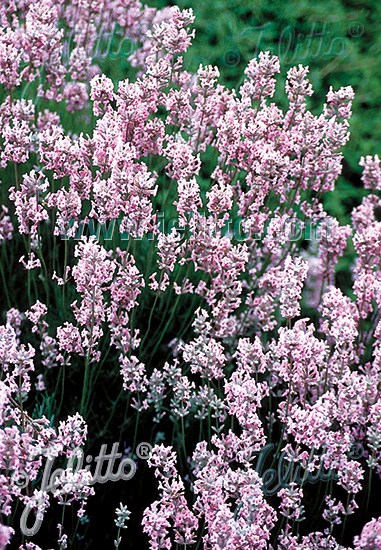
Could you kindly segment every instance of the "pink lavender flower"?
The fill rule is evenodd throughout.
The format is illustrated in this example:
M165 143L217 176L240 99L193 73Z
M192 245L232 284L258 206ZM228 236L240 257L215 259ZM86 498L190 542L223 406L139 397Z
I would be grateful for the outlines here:
M14 529L10 527L5 526L2 524L0 524L0 548L1 550L5 550L5 549L14 533Z
M0 244L1 244L7 240L9 240L12 238L13 230L13 224L12 224L10 216L8 214L8 209L7 207L3 205L2 207L2 211L0 214Z
M34 324L32 325L37 325L46 314L47 313L47 309L46 305L37 300L37 301L30 309L30 310L25 313L25 316Z
M114 85L111 79L110 79L104 75L96 75L91 82L91 93L90 97L93 102L93 111L96 116L100 116L106 112L108 106L112 100L114 96Z
M82 417L77 413L73 416L69 416L66 421L61 421L58 428L58 438L57 440L62 446L68 458L73 450L81 447L86 439L88 427Z
M292 482L288 487L281 489L278 493L278 495L281 499L280 509L280 513L284 516L289 519L295 519L296 521L300 521L306 518L303 518L304 512L304 507L301 502L303 495L303 490L297 487L296 483Z
M240 91L253 101L258 101L259 103L267 97L273 97L275 90L275 80L274 75L280 72L280 67L278 59L276 56L271 56L270 52L260 52L258 58L251 60L248 66L245 70L245 75L249 78Z
M381 189L381 178L380 161L378 155L376 155L373 157L369 155L365 157L361 157L359 165L364 167L363 173L361 178L364 184L364 187L372 190L373 191Z
M355 550L376 550L381 544L381 522L380 518L374 518L364 526L360 536L356 536L354 540L354 546Z
M290 319L300 314L301 309L299 303L301 296L303 282L307 275L308 268L308 264L300 258L293 259L289 254L284 262L284 268L276 267L271 268L260 280L260 286L270 285L279 291L280 289L280 307L282 316L288 319Z
M38 225L42 221L49 220L48 214L41 204L42 200L42 194L47 190L49 185L42 173L37 174L33 169L29 174L24 175L20 190L16 190L12 186L9 190L11 200L15 202L16 212L19 223L19 233L36 234Z
M67 104L67 109L69 112L73 112L82 110L84 106L88 99L87 87L84 83L78 82L72 83L70 82L65 85L63 92L63 97Z

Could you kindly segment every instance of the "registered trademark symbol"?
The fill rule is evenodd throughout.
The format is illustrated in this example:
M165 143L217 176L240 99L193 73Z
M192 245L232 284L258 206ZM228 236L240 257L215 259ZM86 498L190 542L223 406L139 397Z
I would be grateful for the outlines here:
M362 23L358 22L353 22L349 25L348 32L351 37L358 37L362 35L364 31L364 27Z
M138 458L143 459L148 459L150 456L152 450L152 446L148 443L146 442L142 442L137 446L136 450L136 454Z

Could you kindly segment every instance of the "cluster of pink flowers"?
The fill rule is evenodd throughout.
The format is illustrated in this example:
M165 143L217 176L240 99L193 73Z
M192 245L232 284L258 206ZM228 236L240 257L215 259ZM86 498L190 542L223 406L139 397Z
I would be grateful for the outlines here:
M0 327L0 355L4 378L0 383L0 421L2 428L0 432L0 457L1 479L0 502L1 514L9 518L13 512L13 507L16 501L31 509L36 509L36 518L42 520L51 500L46 490L33 488L45 466L45 460L51 460L58 457L69 457L74 449L79 449L84 445L87 434L87 425L79 414L60 422L58 430L52 427L45 415L39 418L32 418L26 411L23 404L27 401L31 390L30 377L35 371L34 359L36 351L29 345L28 351L20 339L10 322ZM55 484L52 489L54 498L61 502L63 494L66 502L81 501L81 507L78 513L83 513L88 498L94 491L87 487L84 492L79 490L78 479L69 483L69 478L73 475L71 466L61 470L62 476L55 476ZM15 532L13 528L0 524L1 548L5 548L10 536ZM44 307L39 302L31 311L26 313L27 317L36 322L44 315ZM74 475L89 475L84 470ZM16 318L14 311L12 317Z
M342 148L348 140L353 88L329 89L321 115L307 110L307 99L314 92L305 66L290 68L285 85L288 107L284 112L273 102L280 65L277 57L263 51L245 68L243 84L235 91L220 84L218 68L200 65L194 74L186 70L185 55L195 35L192 10L148 8L136 0L88 0L84 1L10 0L0 6L0 80L5 92L0 105L0 167L8 172L1 185L6 199L0 210L1 276L7 308L0 331L0 511L14 527L0 523L0 550L18 533L11 519L19 501L42 519L54 502L64 506L79 502L78 518L85 521L87 499L96 497L89 470L66 467L56 479L49 495L40 482L45 459L66 459L96 436L97 414L110 428L119 402L126 398L124 417L136 419L134 446L139 423L150 423L155 444L148 462L153 469L160 493L139 518L151 550L178 548L278 550L344 549L346 518L372 497L372 484L381 477L381 221L381 173L378 155L361 157L365 196L352 212L351 225L342 225L324 209L324 194L333 190L342 169ZM137 46L128 58L138 76L114 82L96 65L98 44L113 40L115 29ZM381 548L381 520L366 511L366 524L353 540L354 550ZM311 219L324 225L313 237L296 240L283 228L289 218L302 223ZM21 264L27 291L13 309L9 287L13 266ZM351 288L341 288L335 275L343 257L351 260ZM318 499L316 516L321 519L321 531L298 527L308 523L311 501ZM117 549L130 512L122 503L117 511ZM73 113L88 124L79 135L66 129ZM75 537L58 523L58 547L64 549ZM63 384L80 373L80 384L70 402ZM60 414L63 400L71 412L65 421ZM237 215L246 239L231 225ZM40 550L33 542L25 542L19 549ZM313 482L330 483L314 494ZM175 216L176 221L167 232L160 228ZM98 398L110 408L99 412ZM83 233L98 226L97 236ZM355 447L362 450L361 457L353 457Z

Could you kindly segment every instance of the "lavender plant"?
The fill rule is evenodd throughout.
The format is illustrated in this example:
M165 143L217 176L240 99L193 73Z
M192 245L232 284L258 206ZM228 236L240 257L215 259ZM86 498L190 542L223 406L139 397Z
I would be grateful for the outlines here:
M352 224L343 226L325 210L325 198L333 189L342 169L342 149L348 140L353 88L329 89L320 115L308 111L308 101L313 92L306 66L288 70L285 90L289 107L284 112L272 101L281 68L277 57L263 51L246 66L244 83L235 91L220 85L218 68L201 65L195 75L184 69L184 56L194 38L192 11L174 7L156 11L135 0L59 1L10 0L0 5L0 80L2 87L0 122L2 185L0 233L3 321L0 331L1 378L0 383L0 548L92 548L99 535L96 504L105 481L112 481L119 506L103 539L115 547L163 549L360 549L381 547L381 513L374 496L380 486L381 461L380 400L381 223L379 219L381 180L379 157L359 156L366 196L352 214ZM116 31L135 45L129 60L137 76L114 82L97 66L94 53L99 45L114 39ZM83 452L117 440L126 444L123 453L112 452L104 473L105 447L95 460L89 455L83 462ZM334 273L343 258L352 259L350 292L341 287ZM120 486L133 477L139 492L136 498L121 496ZM142 461L141 441L151 445L146 467ZM113 469L117 457L134 468ZM157 490L143 490L156 478ZM128 535L120 536L129 519ZM53 461L60 467L51 473Z

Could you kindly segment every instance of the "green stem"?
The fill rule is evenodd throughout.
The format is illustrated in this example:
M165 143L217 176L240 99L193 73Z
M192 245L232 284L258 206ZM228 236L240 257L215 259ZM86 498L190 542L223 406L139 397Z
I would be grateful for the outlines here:
M119 527L118 530L116 539L114 544L115 548L117 548L118 549L120 544L120 540L119 539L120 535L121 527Z
M68 244L66 239L64 242L64 268L63 277L62 294L62 302L63 312L65 316L66 310L65 295L66 275L66 270L68 258Z
M94 371L90 373L90 378L89 382L90 390L87 394L87 397L85 405L85 410L87 410L89 405L89 400L92 394L92 389L95 385L101 371L104 363L107 358L110 351L110 347L108 347L107 351L104 355L103 359L99 363L98 368L93 370Z
M14 163L14 173L15 177L16 189L19 190L20 188L18 178L17 165L14 161L13 165Z
M85 415L86 407L85 409L87 391L87 387L89 376L89 372L90 358L92 346L93 338L94 319L95 299L95 288L93 289L91 321L90 332L89 347L88 351L85 366L85 370L81 402L80 413L83 417Z
M343 542L344 535L345 531L346 524L348 515L346 514L344 519L343 524L341 535L341 541ZM350 493L348 493L347 498L345 509L347 511L349 504L350 497Z
M159 339L158 339L154 348L151 355L149 363L150 362L151 364L152 359L156 352L172 320L175 314L181 295L182 294L179 294L176 300L170 316L169 317L167 323L166 323L164 328Z
M2 262L0 262L0 268L3 285L3 289L5 294L8 309L12 309L10 308L12 307L8 291L7 286L5 275Z
M370 499L371 493L372 472L372 468L370 468L369 475L368 487L367 496L366 509L366 513L367 513L369 506Z
M180 292L177 297L174 305L172 309L171 313L159 338L157 341L153 351L150 358L150 363L152 360L154 355L158 348L176 312L178 304L180 300L181 296L181 292ZM184 281L182 287L188 276L191 265L189 262L187 273L185 274Z
M137 437L137 433L140 415L140 409L139 411L140 405L140 395L138 398L138 407L135 425L134 436L133 441L132 452L136 451L135 450L136 443Z
M157 335L158 334L159 334L164 321L166 318L168 311L171 306L171 302L172 296L174 289L174 284L173 284L167 295L166 304L166 306L163 314L161 314L161 319L160 323L155 332L153 335L152 340L154 341ZM177 273L174 283L177 283L178 278L180 273L183 266L180 266L180 267ZM189 273L189 268L188 271Z
M148 322L148 326L145 334L141 342L140 347L142 349L150 330L153 315L160 292L159 288L158 288L156 292L155 300L151 309ZM164 270L162 270L160 275L159 282L159 287L162 281Z
M187 455L185 443L185 431L184 420L184 416L181 416L181 421L182 439L182 443L185 460L185 463L187 463Z
M114 401L112 407L111 412L109 413L107 421L102 430L101 435L103 436L107 431L108 427L110 424L112 419L115 412L116 407L123 394L125 393L125 390L122 388L119 393L117 397ZM129 397L128 396L127 402L129 401Z
M72 548L73 544L74 544L75 538L78 528L80 520L80 519L79 517L76 523L75 529L72 536L72 539L70 548Z
M46 303L48 310L49 308L50 300L50 296L48 278L48 272L45 260L44 259L42 252L39 245L38 251L39 253L39 257L43 268L44 274L45 275L43 281L45 291L46 295Z

